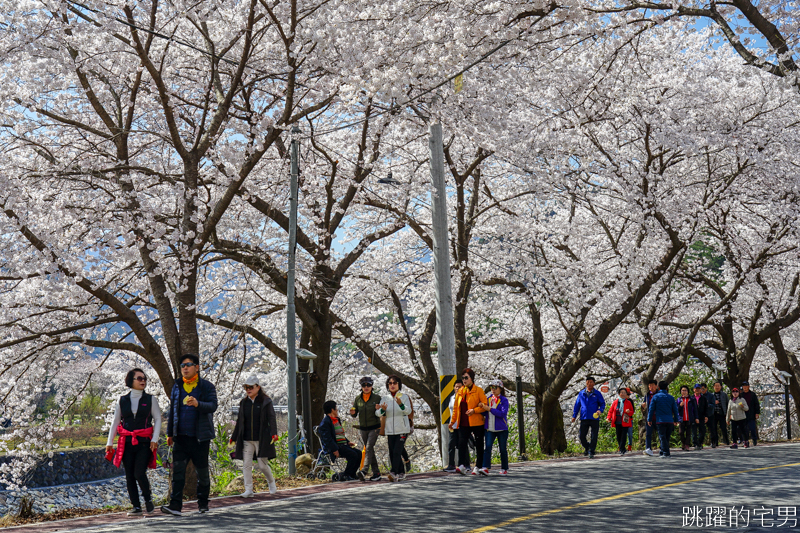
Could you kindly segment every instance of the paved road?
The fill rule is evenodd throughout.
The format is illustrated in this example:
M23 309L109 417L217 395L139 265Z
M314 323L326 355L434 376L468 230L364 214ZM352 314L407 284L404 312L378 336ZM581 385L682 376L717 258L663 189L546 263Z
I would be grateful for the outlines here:
M650 458L642 455L561 462L540 462L513 468L509 477L464 477L456 475L392 484L359 485L351 490L214 510L206 515L193 514L179 518L162 517L101 527L91 531L138 533L143 530L160 532L261 531L298 532L449 532L490 531L499 533L540 531L613 532L645 532L684 531L684 506L699 506L702 529L710 531L799 531L800 515L793 529L791 519L778 518L779 507L784 515L800 508L800 444L767 446L740 450L721 449L674 453L671 459ZM725 508L724 524L729 527L731 507L751 512L748 527L740 513L739 528L707 526L707 507ZM773 522L754 520L754 510L762 507L772 512Z

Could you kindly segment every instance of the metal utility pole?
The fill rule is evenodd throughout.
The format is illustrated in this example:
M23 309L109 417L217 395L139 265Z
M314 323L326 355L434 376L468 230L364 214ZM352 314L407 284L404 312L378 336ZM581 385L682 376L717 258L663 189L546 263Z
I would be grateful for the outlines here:
M525 424L524 426L524 409L522 387L521 367L522 363L518 360L514 360L516 367L516 385L517 407L518 422L519 444L519 455L522 460L527 460L526 453Z
M440 399L442 458L443 468L448 465L449 425L450 419L449 402L454 392L454 386L456 377L454 324L450 270L448 223L446 201L446 193L442 127L438 121L429 126L430 169L433 188L432 208L433 242L433 261L435 274L437 347L440 389Z
M288 472L290 476L295 474L296 470L295 461L297 457L297 437L296 398L297 360L295 350L296 329L295 304L295 263L298 193L298 174L299 140L297 136L301 131L295 124L291 131L293 137L291 144L290 214L289 227L289 244L287 278L287 373L288 415Z

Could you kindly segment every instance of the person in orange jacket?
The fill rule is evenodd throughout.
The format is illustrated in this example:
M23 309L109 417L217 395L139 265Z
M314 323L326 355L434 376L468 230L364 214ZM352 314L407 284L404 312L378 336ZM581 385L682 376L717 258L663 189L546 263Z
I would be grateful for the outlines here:
M449 428L457 428L459 432L459 440L458 453L461 464L456 469L460 475L466 475L470 466L468 444L470 433L474 436L476 452L476 465L472 471L472 475L478 476L478 465L483 465L484 456L484 437L485 433L484 422L484 410L478 404L489 404L484 391L474 383L475 372L470 368L462 370L462 381L463 385L456 396L454 403L454 407Z
M619 397L613 403L607 417L616 431L616 435L620 456L626 453L626 445L628 428L632 426L634 411L634 407L632 402L629 398L629 393L625 387L621 387L618 391Z

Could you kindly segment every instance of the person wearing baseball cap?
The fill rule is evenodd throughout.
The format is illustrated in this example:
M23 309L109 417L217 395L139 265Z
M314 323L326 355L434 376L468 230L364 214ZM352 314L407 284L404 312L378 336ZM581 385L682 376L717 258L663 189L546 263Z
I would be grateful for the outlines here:
M245 397L240 401L236 424L231 437L231 443L235 443L236 448L235 457L243 460L243 477L245 492L240 495L244 498L250 498L254 497L253 470L253 458L257 460L256 468L262 472L267 480L270 494L277 493L277 486L268 460L276 458L276 452L275 443L278 439L277 423L272 399L265 394L256 375L250 375L243 385Z
M488 476L491 466L493 441L498 440L501 461L501 469L499 474L504 476L508 474L508 454L507 449L508 429L507 418L509 407L509 402L506 395L502 380L496 379L490 382L492 395L488 399L487 403L480 402L479 406L486 411L484 427L486 431L485 442L486 440L483 464L478 473Z
M731 397L728 404L727 417L726 415L727 424L732 426L731 439L732 441L731 448L735 449L738 448L737 439L744 442L744 448L749 447L747 436L747 425L746 412L750 409L747 403L740 395L740 390L735 387L731 391Z
M380 432L381 422L376 413L377 406L381 403L381 396L373 391L373 377L366 376L358 380L362 391L355 399L353 405L350 409L350 415L354 418L358 417L358 422L355 426L359 431L365 450L363 468L356 473L359 479L366 482L368 471L372 468L372 476L367 479L371 481L379 481L381 477L379 466L375 453L374 448Z

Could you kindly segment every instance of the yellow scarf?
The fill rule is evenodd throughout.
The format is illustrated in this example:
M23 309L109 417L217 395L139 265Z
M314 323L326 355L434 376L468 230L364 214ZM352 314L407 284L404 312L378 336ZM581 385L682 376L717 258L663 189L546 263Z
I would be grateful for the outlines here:
M194 377L188 380L186 378L182 378L183 380L183 387L187 394L191 393L197 385L199 380L199 374L196 374Z

